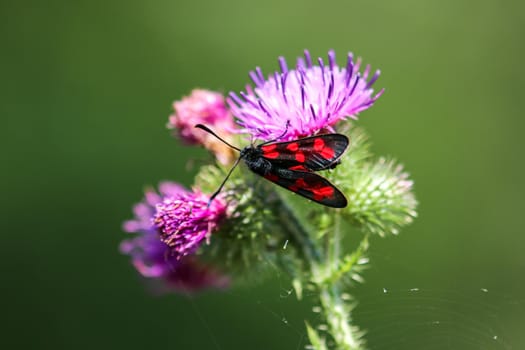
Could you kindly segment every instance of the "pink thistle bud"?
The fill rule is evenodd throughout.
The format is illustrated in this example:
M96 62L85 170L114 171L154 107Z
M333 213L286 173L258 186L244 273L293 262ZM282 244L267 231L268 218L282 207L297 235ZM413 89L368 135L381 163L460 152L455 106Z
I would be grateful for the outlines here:
M200 144L213 153L221 164L230 164L235 158L234 151L214 137L195 128L195 124L203 124L214 130L224 138L230 140L235 127L231 113L225 104L225 99L223 95L217 92L199 89L194 89L190 96L184 97L182 100L173 102L174 113L169 117L168 128L176 130L176 135L184 142L188 144Z

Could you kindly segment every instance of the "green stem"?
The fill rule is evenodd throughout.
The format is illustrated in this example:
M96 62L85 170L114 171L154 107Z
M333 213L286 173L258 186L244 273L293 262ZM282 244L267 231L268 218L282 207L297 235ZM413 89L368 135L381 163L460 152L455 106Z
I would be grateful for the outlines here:
M328 278L317 284L321 304L328 327L330 333L336 344L336 349L347 350L353 350L362 349L359 338L351 324L350 311L351 307L341 298L341 294L339 286L340 278ZM326 244L325 246L327 259L324 263L323 269L328 277L337 275L342 263L341 250L342 239L341 224L341 214L337 211L332 213L333 223L333 230L326 235Z
M319 292L321 304L324 311L324 316L327 322L329 331L335 342L337 350L355 350L362 349L359 339L351 325L351 321L349 315L349 309L340 296L340 292L336 285L331 286L324 286L320 288Z
M291 237L302 250L305 260L311 264L315 262L321 262L322 260L321 254L319 250L311 239L312 235L300 221L295 211L284 197L285 196L280 196L282 205L280 213L281 221L291 236Z
M336 269L337 269L340 262L340 256L341 234L341 216L339 212L336 212L332 214L333 220L333 224L334 230L325 235L326 244L325 246L327 259L326 263L328 270L326 273L331 276Z
M351 306L346 304L341 295L339 284L340 279L325 277L336 274L341 264L341 217L338 211L333 213L333 232L328 232L325 236L325 255L321 254L316 244L311 238L314 237L300 221L296 212L285 196L280 196L282 205L280 213L283 226L301 250L305 260L309 264L311 275L311 281L316 287L323 312L328 327L328 331L335 343L334 348L338 350L362 350L361 342L355 328L351 324L350 312Z

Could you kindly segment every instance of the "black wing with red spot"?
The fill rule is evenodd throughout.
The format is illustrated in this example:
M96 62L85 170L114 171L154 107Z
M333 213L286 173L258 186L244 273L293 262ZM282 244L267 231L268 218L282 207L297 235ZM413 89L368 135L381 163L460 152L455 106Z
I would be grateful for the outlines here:
M347 201L343 193L332 184L328 180L321 176L311 172L293 171L281 169L275 169L275 170L263 176L263 177L272 182L311 200L329 207L342 208L347 206Z
M349 140L345 135L339 134L322 134L314 136L303 138L294 141L273 143L259 146L262 152L262 157L268 160L276 166L287 169L301 171L317 171L329 168L332 165L339 159L349 145Z

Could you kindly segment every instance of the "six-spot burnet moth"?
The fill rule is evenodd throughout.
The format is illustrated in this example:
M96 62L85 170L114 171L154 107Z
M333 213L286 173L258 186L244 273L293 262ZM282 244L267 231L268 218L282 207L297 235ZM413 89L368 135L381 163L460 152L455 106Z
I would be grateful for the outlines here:
M342 208L347 206L347 200L341 191L323 177L313 172L334 168L338 163L339 159L349 145L349 140L345 135L334 133L317 135L286 142L276 142L279 138L255 146L251 145L241 149L230 144L224 140L207 127L201 124L194 126L211 134L230 147L240 152L239 157L216 192L210 198L210 202L217 196L234 169L242 158L250 170L270 181L291 191L316 202L329 207Z

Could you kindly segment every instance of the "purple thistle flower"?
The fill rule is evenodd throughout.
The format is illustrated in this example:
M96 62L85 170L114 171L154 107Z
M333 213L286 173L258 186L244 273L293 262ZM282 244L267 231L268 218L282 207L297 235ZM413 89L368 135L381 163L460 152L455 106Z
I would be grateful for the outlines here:
M144 277L156 279L164 285L162 289L172 291L190 292L205 288L226 288L229 284L229 277L221 274L215 269L198 261L195 256L188 256L181 258L178 254L173 254L171 248L161 240L158 228L152 223L156 212L156 205L163 202L163 198L176 198L190 194L185 188L177 184L169 182L159 184L159 194L152 189L146 190L144 200L134 207L135 218L124 223L123 228L126 232L139 234L133 238L125 240L120 244L120 252L131 256L132 263L139 273Z
M194 253L204 239L208 239L213 231L217 229L219 223L226 216L226 204L220 197L216 198L209 204L209 196L203 194L197 191L194 192L183 192L173 196L165 198L162 202L156 205L156 213L154 217L154 225L159 229L161 240L171 248L171 253L177 258L181 258L189 254Z
M153 189L149 188L145 190L144 198L143 201L137 204L133 208L133 212L136 218L124 222L123 226L123 230L130 233L147 232L158 232L152 223L152 219L155 213L155 206L162 201L164 197L172 197L188 191L182 186L172 182L161 182L159 185L159 194Z
M286 132L279 140L284 141L312 135L321 132L333 131L333 127L338 121L349 118L356 119L358 113L370 107L383 94L382 89L375 96L371 87L380 75L379 70L367 81L371 67L367 65L362 75L359 72L361 63L359 59L354 63L352 53L348 54L346 67L338 67L335 61L335 51L329 51L327 66L320 57L317 65L313 65L309 51L305 50L304 58L298 58L295 69L289 70L283 57L278 58L281 72L276 72L265 79L259 66L249 74L256 87L246 86L246 92L241 92L239 96L232 92L227 101L238 123L242 128L239 132L251 134L256 138L268 141L276 138Z

